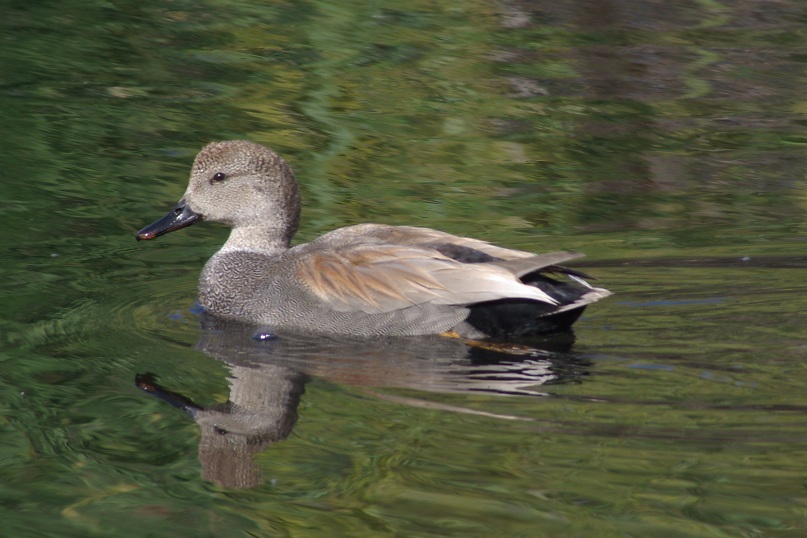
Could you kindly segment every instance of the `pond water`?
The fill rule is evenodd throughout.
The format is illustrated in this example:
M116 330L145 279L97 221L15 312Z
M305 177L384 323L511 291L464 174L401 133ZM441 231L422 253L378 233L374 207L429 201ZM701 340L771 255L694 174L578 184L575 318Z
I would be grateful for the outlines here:
M807 100L807 5L797 0L659 2L623 0L449 2L362 0L345 5L326 1L71 1L3 4L0 20L0 109L3 113L0 268L0 519L7 536L604 536L801 536L807 533L807 242ZM208 140L244 138L272 146L292 163L304 192L301 242L339 226L368 221L428 226L540 253L568 248L588 254L578 265L615 294L590 308L570 335L531 340L498 350L437 338L366 341L286 335L268 342L253 341L250 327L220 326L194 308L199 270L227 236L224 227L204 223L145 244L134 242L134 232L163 214L183 193L193 156Z

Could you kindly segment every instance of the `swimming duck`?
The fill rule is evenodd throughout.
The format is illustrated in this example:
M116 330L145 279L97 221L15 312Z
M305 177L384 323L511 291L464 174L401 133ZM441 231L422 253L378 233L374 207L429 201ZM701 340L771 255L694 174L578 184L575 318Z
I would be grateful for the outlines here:
M511 338L569 330L588 304L610 295L609 291L589 285L584 274L559 264L582 257L582 253L558 252L540 255L496 246L486 242L421 227L360 224L331 231L309 243L290 246L299 224L301 201L298 185L288 164L273 150L249 141L211 142L195 157L186 194L167 215L136 233L136 240L152 239L203 220L223 223L233 229L223 247L211 257L200 274L199 302L212 315L277 329L368 337L378 335L401 336L445 333L476 339L488 337Z

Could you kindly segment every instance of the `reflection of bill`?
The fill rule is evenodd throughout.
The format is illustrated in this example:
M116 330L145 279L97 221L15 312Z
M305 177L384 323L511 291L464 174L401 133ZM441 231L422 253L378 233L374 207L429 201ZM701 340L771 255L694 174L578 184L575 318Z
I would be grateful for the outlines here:
M231 367L229 402L204 408L177 394L166 390L160 386L149 376L137 376L136 382L138 387L165 400L189 414L200 427L199 457L202 471L202 477L225 487L244 488L258 485L261 481L260 468L253 462L253 456L275 442L288 437L297 419L297 409L304 386L304 375L282 366L267 365L263 368Z
M520 417L504 416L412 398L387 395L369 389L391 387L434 392L484 392L508 395L543 395L534 386L577 378L586 363L568 352L571 342L568 338L544 342L546 349L511 346L482 345L445 337L385 338L371 340L290 335L264 341L253 339L254 327L208 319L204 320L205 330L196 347L229 365L229 402L205 407L162 387L149 375L137 375L137 387L185 411L201 428L199 455L203 478L226 487L243 488L259 485L261 478L252 456L288 436L297 420L297 408L307 380L313 375L348 385L368 387L368 394L405 404L512 419L529 420Z

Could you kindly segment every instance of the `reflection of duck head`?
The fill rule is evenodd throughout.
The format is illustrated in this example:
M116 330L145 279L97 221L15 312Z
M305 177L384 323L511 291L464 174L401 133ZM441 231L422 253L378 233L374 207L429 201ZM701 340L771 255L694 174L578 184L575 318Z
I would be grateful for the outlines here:
M353 386L406 388L434 392L491 392L499 394L542 395L533 386L576 376L585 364L566 353L571 344L569 340L553 341L555 351L513 346L470 345L464 340L442 337L358 339L300 335L286 335L266 341L252 339L256 327L203 316L203 333L196 347L228 365L231 371L229 402L203 408L179 395L167 391L146 377L139 377L138 386L184 410L199 424L201 431L199 453L203 477L226 487L251 487L260 483L260 473L252 458L253 454L265 450L270 444L288 437L297 419L297 409L307 378L314 376ZM566 363L566 371L561 373L560 363Z
M203 477L227 487L247 487L260 484L260 474L252 459L252 455L263 450L271 444L288 437L297 419L297 408L304 389L304 375L281 366L268 365L264 368L232 367L229 402L201 410L194 417L201 429L199 454Z
M266 368L231 367L231 375L228 379L230 388L228 402L207 407L201 407L183 396L163 388L149 375L138 375L135 380L138 387L181 409L194 419L200 428L199 457L202 469L202 477L225 487L242 488L258 485L261 480L260 471L253 461L253 455L264 450L273 443L287 438L297 420L297 408L304 389L305 375L284 366L266 365Z

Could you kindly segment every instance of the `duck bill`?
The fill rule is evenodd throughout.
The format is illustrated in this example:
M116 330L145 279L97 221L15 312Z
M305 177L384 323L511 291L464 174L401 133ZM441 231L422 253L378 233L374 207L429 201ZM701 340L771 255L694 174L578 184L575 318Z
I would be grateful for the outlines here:
M189 226L202 218L199 214L191 210L183 198L176 207L163 217L139 231L136 236L136 240L149 240L170 232Z

